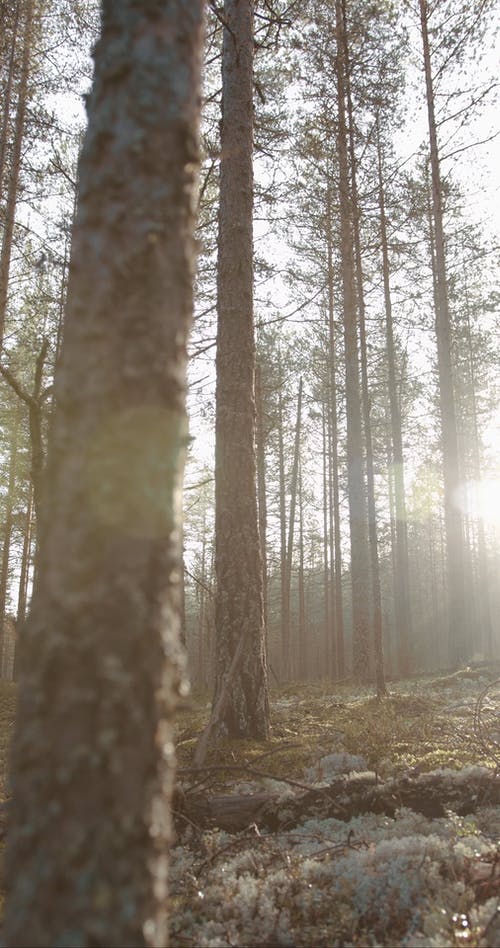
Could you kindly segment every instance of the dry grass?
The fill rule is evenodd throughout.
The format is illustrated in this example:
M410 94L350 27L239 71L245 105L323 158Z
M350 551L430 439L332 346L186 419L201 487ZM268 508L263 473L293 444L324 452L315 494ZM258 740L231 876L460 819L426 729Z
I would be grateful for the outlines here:
M271 739L267 742L241 740L228 742L211 749L207 763L220 764L256 764L278 776L288 776L300 780L306 767L311 767L323 755L343 751L364 756L369 766L382 774L389 768L394 774L415 767L424 772L443 766L457 768L478 762L485 764L484 753L475 741L472 729L474 705L488 672L465 669L445 677L428 677L396 684L387 698L378 701L366 688L363 692L347 684L337 686L329 682L291 683L273 692L271 698L272 719ZM210 711L209 695L194 694L187 705L180 710L177 721L177 749L179 768L189 767L198 737L207 721ZM12 732L15 714L16 685L0 681L0 799L5 798L8 745ZM469 690L464 694L464 682ZM234 772L227 778L234 780ZM218 774L218 782L225 782ZM265 761L258 761L265 754Z
M343 751L365 757L369 767L382 775L397 774L413 768L426 772L442 767L457 769L475 763L493 765L475 739L473 729L475 701L488 677L466 669L445 678L430 677L398 683L386 698L378 700L367 689L361 690L348 685L336 686L331 683L293 683L273 692L271 703L272 726L270 740L266 742L242 740L227 742L211 748L207 763L217 765L254 764L279 777L287 776L301 780L305 768L313 766L324 755ZM208 719L210 709L207 696L194 694L189 705L178 718L178 759L180 768L189 767L199 733ZM226 780L221 772L217 774L217 788L235 779L228 771ZM262 763L257 759L266 754Z

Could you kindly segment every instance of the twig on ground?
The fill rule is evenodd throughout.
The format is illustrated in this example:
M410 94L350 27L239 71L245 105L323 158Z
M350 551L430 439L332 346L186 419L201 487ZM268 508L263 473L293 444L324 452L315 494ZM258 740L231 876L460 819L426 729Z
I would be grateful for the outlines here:
M271 749L257 756L252 759L252 765L268 757L284 751L298 748L302 746L300 743L295 743L287 741L277 747Z

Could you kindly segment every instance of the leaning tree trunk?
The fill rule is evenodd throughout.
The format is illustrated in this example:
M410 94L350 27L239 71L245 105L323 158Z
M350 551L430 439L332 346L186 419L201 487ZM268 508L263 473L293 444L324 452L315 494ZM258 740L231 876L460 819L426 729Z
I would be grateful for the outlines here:
M217 335L215 532L216 536L216 688L213 708L219 708L218 732L231 737L268 738L269 715L263 606L262 571L256 489L255 426L255 350L253 308L253 67L254 33L252 0L225 0L222 69L222 109L218 262L218 331ZM237 664L231 664L241 639L242 646ZM226 688L230 667L232 679ZM218 702L224 692L224 702Z
M185 412L186 348L192 308L193 241L202 13L202 0L149 2L102 0L102 36L95 49L95 80L89 103L89 126L81 158L79 208L74 231L63 353L56 381L56 403L42 516L39 580L22 642L20 694L12 773L13 805L6 860L8 894L4 938L10 946L90 945L166 946L166 847L171 837L169 803L173 779L172 716L182 681L179 644L180 490L187 429Z

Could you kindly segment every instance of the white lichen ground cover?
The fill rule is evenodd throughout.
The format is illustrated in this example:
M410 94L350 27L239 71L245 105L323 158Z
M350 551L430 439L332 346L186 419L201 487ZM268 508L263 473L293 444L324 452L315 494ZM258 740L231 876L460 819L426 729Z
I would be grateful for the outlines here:
M500 807L483 807L465 818L450 812L442 819L430 819L404 808L398 811L394 819L369 813L346 822L333 819L309 819L287 831L265 834L254 826L235 836L216 830L201 833L192 827L172 852L171 883L171 946L221 946L406 946L437 948L462 945L492 947L500 944ZM325 784L335 773L366 769L366 758L340 750L326 755L313 766L305 769L301 779L310 784ZM468 680L452 686L447 701L467 714L485 682ZM449 774L451 780L466 781L475 769L466 767ZM237 788L263 790L263 784L246 781ZM281 787L284 798L295 791L283 784L275 784Z

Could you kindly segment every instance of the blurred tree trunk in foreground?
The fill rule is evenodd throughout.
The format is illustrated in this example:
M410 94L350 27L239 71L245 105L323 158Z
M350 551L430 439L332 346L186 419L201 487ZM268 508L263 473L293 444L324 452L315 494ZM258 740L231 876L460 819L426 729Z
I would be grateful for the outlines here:
M74 230L64 343L56 387L56 403L40 528L40 567L31 614L22 640L18 721L13 753L13 811L6 857L8 890L4 940L10 945L166 945L166 847L170 838L170 798L173 776L172 715L182 683L179 645L180 527L179 499L186 437L185 398L186 345L192 307L194 189L198 156L197 138L202 0L102 1L102 35L95 52L95 79L89 105L89 125L80 165L79 207Z

